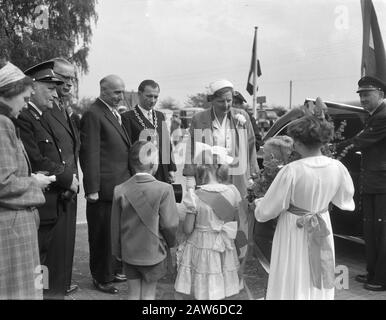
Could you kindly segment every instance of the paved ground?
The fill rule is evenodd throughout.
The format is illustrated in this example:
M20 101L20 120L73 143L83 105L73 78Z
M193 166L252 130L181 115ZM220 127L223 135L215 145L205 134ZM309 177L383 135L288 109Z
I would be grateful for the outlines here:
M111 295L102 293L94 289L91 279L88 263L89 258L87 228L85 213L85 203L83 190L82 188L78 200L78 220L73 275L73 282L79 285L79 290L72 295L67 297L68 300L122 300L126 299L127 293L126 283L118 284L119 294ZM358 274L363 273L365 269L364 252L364 246L360 244L348 242L348 240L336 239L335 243L336 251L336 265L346 266L347 268L349 279L347 283L348 287L347 289L336 290L335 298L338 300L386 300L386 292L377 293L364 290L362 286L353 279ZM263 298L267 282L267 275L259 265L255 257L249 257L245 271L245 282L250 291L249 295L245 289L237 295L230 298L229 300L238 300L259 299ZM174 300L173 276L169 274L158 283L156 300ZM181 171L182 166L178 164L177 179L177 183L183 183ZM183 219L183 215L179 218Z
M365 266L364 261L364 249L362 245L348 242L347 240L336 239L336 264L347 266L349 274L348 289L336 290L336 300L386 300L386 292L377 293L365 290L362 286L354 280L355 275L363 272ZM122 283L117 285L120 290L119 294L115 295L104 294L94 289L91 280L88 264L88 249L87 224L79 224L77 228L77 233L74 265L73 274L73 281L78 284L80 289L74 294L68 297L69 300L122 300L126 299L127 293L126 283ZM245 277L245 281L254 299L263 298L267 281L267 276L263 270L259 266L257 261L254 257L250 257L246 266ZM169 275L159 282L156 298L158 300L174 300L173 277ZM245 290L237 295L230 298L229 300L249 300L250 297Z

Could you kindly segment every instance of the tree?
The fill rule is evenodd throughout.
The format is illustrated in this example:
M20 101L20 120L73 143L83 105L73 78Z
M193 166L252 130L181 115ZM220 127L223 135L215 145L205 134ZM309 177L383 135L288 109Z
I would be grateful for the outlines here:
M95 100L95 98L87 97L83 97L83 98L79 100L78 104L75 105L75 104L72 105L73 109L78 113L82 114L87 111L90 106Z
M170 97L167 97L159 103L160 108L163 109L175 110L179 110L180 108L177 101L174 99Z
M83 74L88 72L87 58L92 34L91 21L97 22L97 14L95 10L96 0L0 0L0 57L6 57L13 63L23 70L37 63L56 57L63 57L74 63Z
M208 101L207 100L207 94L203 93L197 93L196 95L192 95L188 97L188 99L185 103L185 107L197 107L206 109L210 108L210 105Z

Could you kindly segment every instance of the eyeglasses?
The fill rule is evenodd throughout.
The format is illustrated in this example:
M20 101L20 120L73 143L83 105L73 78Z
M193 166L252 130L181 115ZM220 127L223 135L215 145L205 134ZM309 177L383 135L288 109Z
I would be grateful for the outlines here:
M58 75L67 81L73 81L77 78L71 76L67 76L59 73L57 72L54 73Z

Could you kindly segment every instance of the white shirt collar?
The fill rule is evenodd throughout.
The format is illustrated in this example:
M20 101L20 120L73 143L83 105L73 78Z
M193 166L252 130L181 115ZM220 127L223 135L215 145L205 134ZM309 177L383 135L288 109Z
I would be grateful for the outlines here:
M99 100L103 102L110 110L112 113L114 109L113 107L112 107L101 98L99 96Z
M35 110L35 112L36 110L41 117L43 113L34 103L33 103L30 101L29 100L29 105L31 105Z
M149 175L153 177L154 176L149 173L145 172L139 172L135 174L135 176L139 175L137 176L142 176Z
M138 107L142 113L147 119L148 116L148 114L149 110L152 116L152 109L148 110L147 110L143 108L139 105L138 106Z

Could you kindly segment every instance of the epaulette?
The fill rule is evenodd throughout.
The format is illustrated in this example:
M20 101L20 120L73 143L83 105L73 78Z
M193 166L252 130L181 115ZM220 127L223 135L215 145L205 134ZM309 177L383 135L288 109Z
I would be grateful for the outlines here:
M34 118L38 121L40 121L40 115L38 114L33 110L29 108L28 110Z

